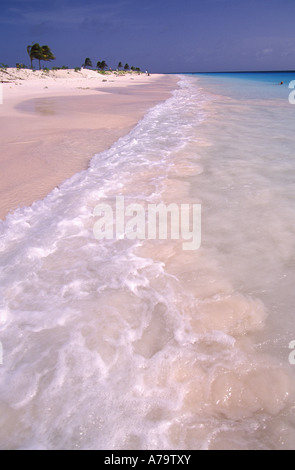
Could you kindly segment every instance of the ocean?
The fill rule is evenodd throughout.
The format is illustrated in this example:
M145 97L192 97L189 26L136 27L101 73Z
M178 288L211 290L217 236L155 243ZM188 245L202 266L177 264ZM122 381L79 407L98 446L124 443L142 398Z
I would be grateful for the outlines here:
M12 213L1 223L0 254L0 449L206 450L221 449L295 449L295 370L293 349L295 337L294 311L295 299L295 170L294 105L288 100L292 90L288 86L295 74L282 73L198 74L179 75L179 86L168 100L152 108L132 131L104 152L93 156L88 169L72 177L42 200ZM146 208L160 205L181 210L195 206L202 208L197 220L201 238L196 245L184 250L184 239L195 230L190 217L190 230L173 237L173 227L161 236L144 230ZM118 202L128 208L123 222L102 230L102 208L115 215Z

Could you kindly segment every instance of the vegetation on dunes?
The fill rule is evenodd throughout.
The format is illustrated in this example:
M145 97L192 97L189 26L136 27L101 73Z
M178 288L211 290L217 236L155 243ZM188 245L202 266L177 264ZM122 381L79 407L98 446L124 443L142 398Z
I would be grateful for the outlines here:
M83 69L97 70L99 73L104 74L109 73L115 71L118 75L122 74L134 72L141 73L140 67L131 66L131 68L127 62L124 66L122 61L118 62L117 67L113 68L109 67L105 60L97 61L95 69L93 66L92 60L88 57L86 57L82 65L73 69L77 72L79 72ZM33 60L38 60L39 66L39 70L43 70L44 72L48 72L51 70L47 67L41 66L41 62L43 61L47 63L56 59L54 54L48 45L44 45L42 46L38 43L34 43L27 46L27 52L29 56L30 60L30 68L35 71ZM60 67L55 66L51 68L52 71L69 69L70 68L64 65ZM17 70L25 69L29 68L25 64L21 63L16 63ZM0 62L0 70L5 71L9 66Z

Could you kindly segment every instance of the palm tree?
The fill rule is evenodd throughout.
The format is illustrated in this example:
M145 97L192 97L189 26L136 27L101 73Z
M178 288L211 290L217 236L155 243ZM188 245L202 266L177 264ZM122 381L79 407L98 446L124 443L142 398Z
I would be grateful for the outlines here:
M30 45L27 46L27 51L31 61L31 67L33 70L33 61L34 59L38 59L39 60L39 64L40 66L41 50L41 46L37 43Z
M92 63L91 59L87 57L85 60L84 65L83 63L82 67L91 67L93 66Z
M36 59L39 61L39 69L41 69L41 60L48 61L54 60L55 56L47 45L41 46L37 43L34 43L34 44L27 46L27 51L29 55L31 62L31 68L33 68L33 60Z
M56 57L54 55L48 45L45 45L41 47L41 59L39 60L39 64L40 66L40 60L41 60L43 60L47 62L53 60L55 60Z
M121 60L118 64L117 68L120 70L122 67L123 69L123 67Z
M103 71L103 69L104 71L106 67L107 69L107 65L104 59L102 62L98 61L97 64L97 68Z
M124 70L129 70L130 68L127 62L124 67Z

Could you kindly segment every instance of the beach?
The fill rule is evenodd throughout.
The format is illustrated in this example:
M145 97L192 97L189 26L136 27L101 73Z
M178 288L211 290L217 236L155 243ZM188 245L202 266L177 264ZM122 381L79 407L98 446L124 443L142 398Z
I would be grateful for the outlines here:
M0 137L1 141L0 164L1 181L0 186L0 218L4 219L9 212L21 207L27 206L44 197L65 180L76 173L87 168L90 160L95 154L107 149L121 137L127 134L144 115L149 108L171 96L171 92L177 87L177 78L172 76L131 73L110 73L100 74L95 71L86 69L76 70L38 71L9 69L0 72L0 84L2 81L3 103L0 107Z
M288 87L279 87L277 74L225 76L191 74L174 77L140 76L124 87L119 81L95 83L95 94L79 88L76 98L72 89L46 97L31 93L11 107L14 137L17 132L16 110L23 126L32 119L38 130L38 142L34 142L34 126L18 137L24 150L27 144L28 163L18 173L29 175L35 158L47 175L40 186L45 196L10 213L0 224L0 384L0 449L95 450L292 450L295 442L294 404L295 394L294 363L294 226L295 210L293 109L288 100ZM52 191L42 187L49 172L45 164L52 170ZM150 226L150 210L159 217ZM56 168L60 168L60 184L56 180ZM286 83L292 79L292 73L282 78ZM28 195L32 196L32 184L28 181ZM4 85L20 89L24 85ZM196 218L194 208L200 208ZM66 178L67 161L70 169Z

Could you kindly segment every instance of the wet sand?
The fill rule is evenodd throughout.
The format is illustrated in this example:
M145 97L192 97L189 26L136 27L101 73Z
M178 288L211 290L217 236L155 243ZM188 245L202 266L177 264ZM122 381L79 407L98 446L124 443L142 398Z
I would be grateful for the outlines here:
M48 77L44 74L19 80L3 83L3 103L0 107L0 137L1 141L0 162L0 218L4 219L9 212L43 198L55 187L74 174L87 168L90 160L94 155L108 148L121 137L129 132L151 107L170 97L172 92L177 86L177 77L161 75L133 75L117 76L113 75L103 76L91 71L84 71L77 77L75 71L61 77L56 74Z

